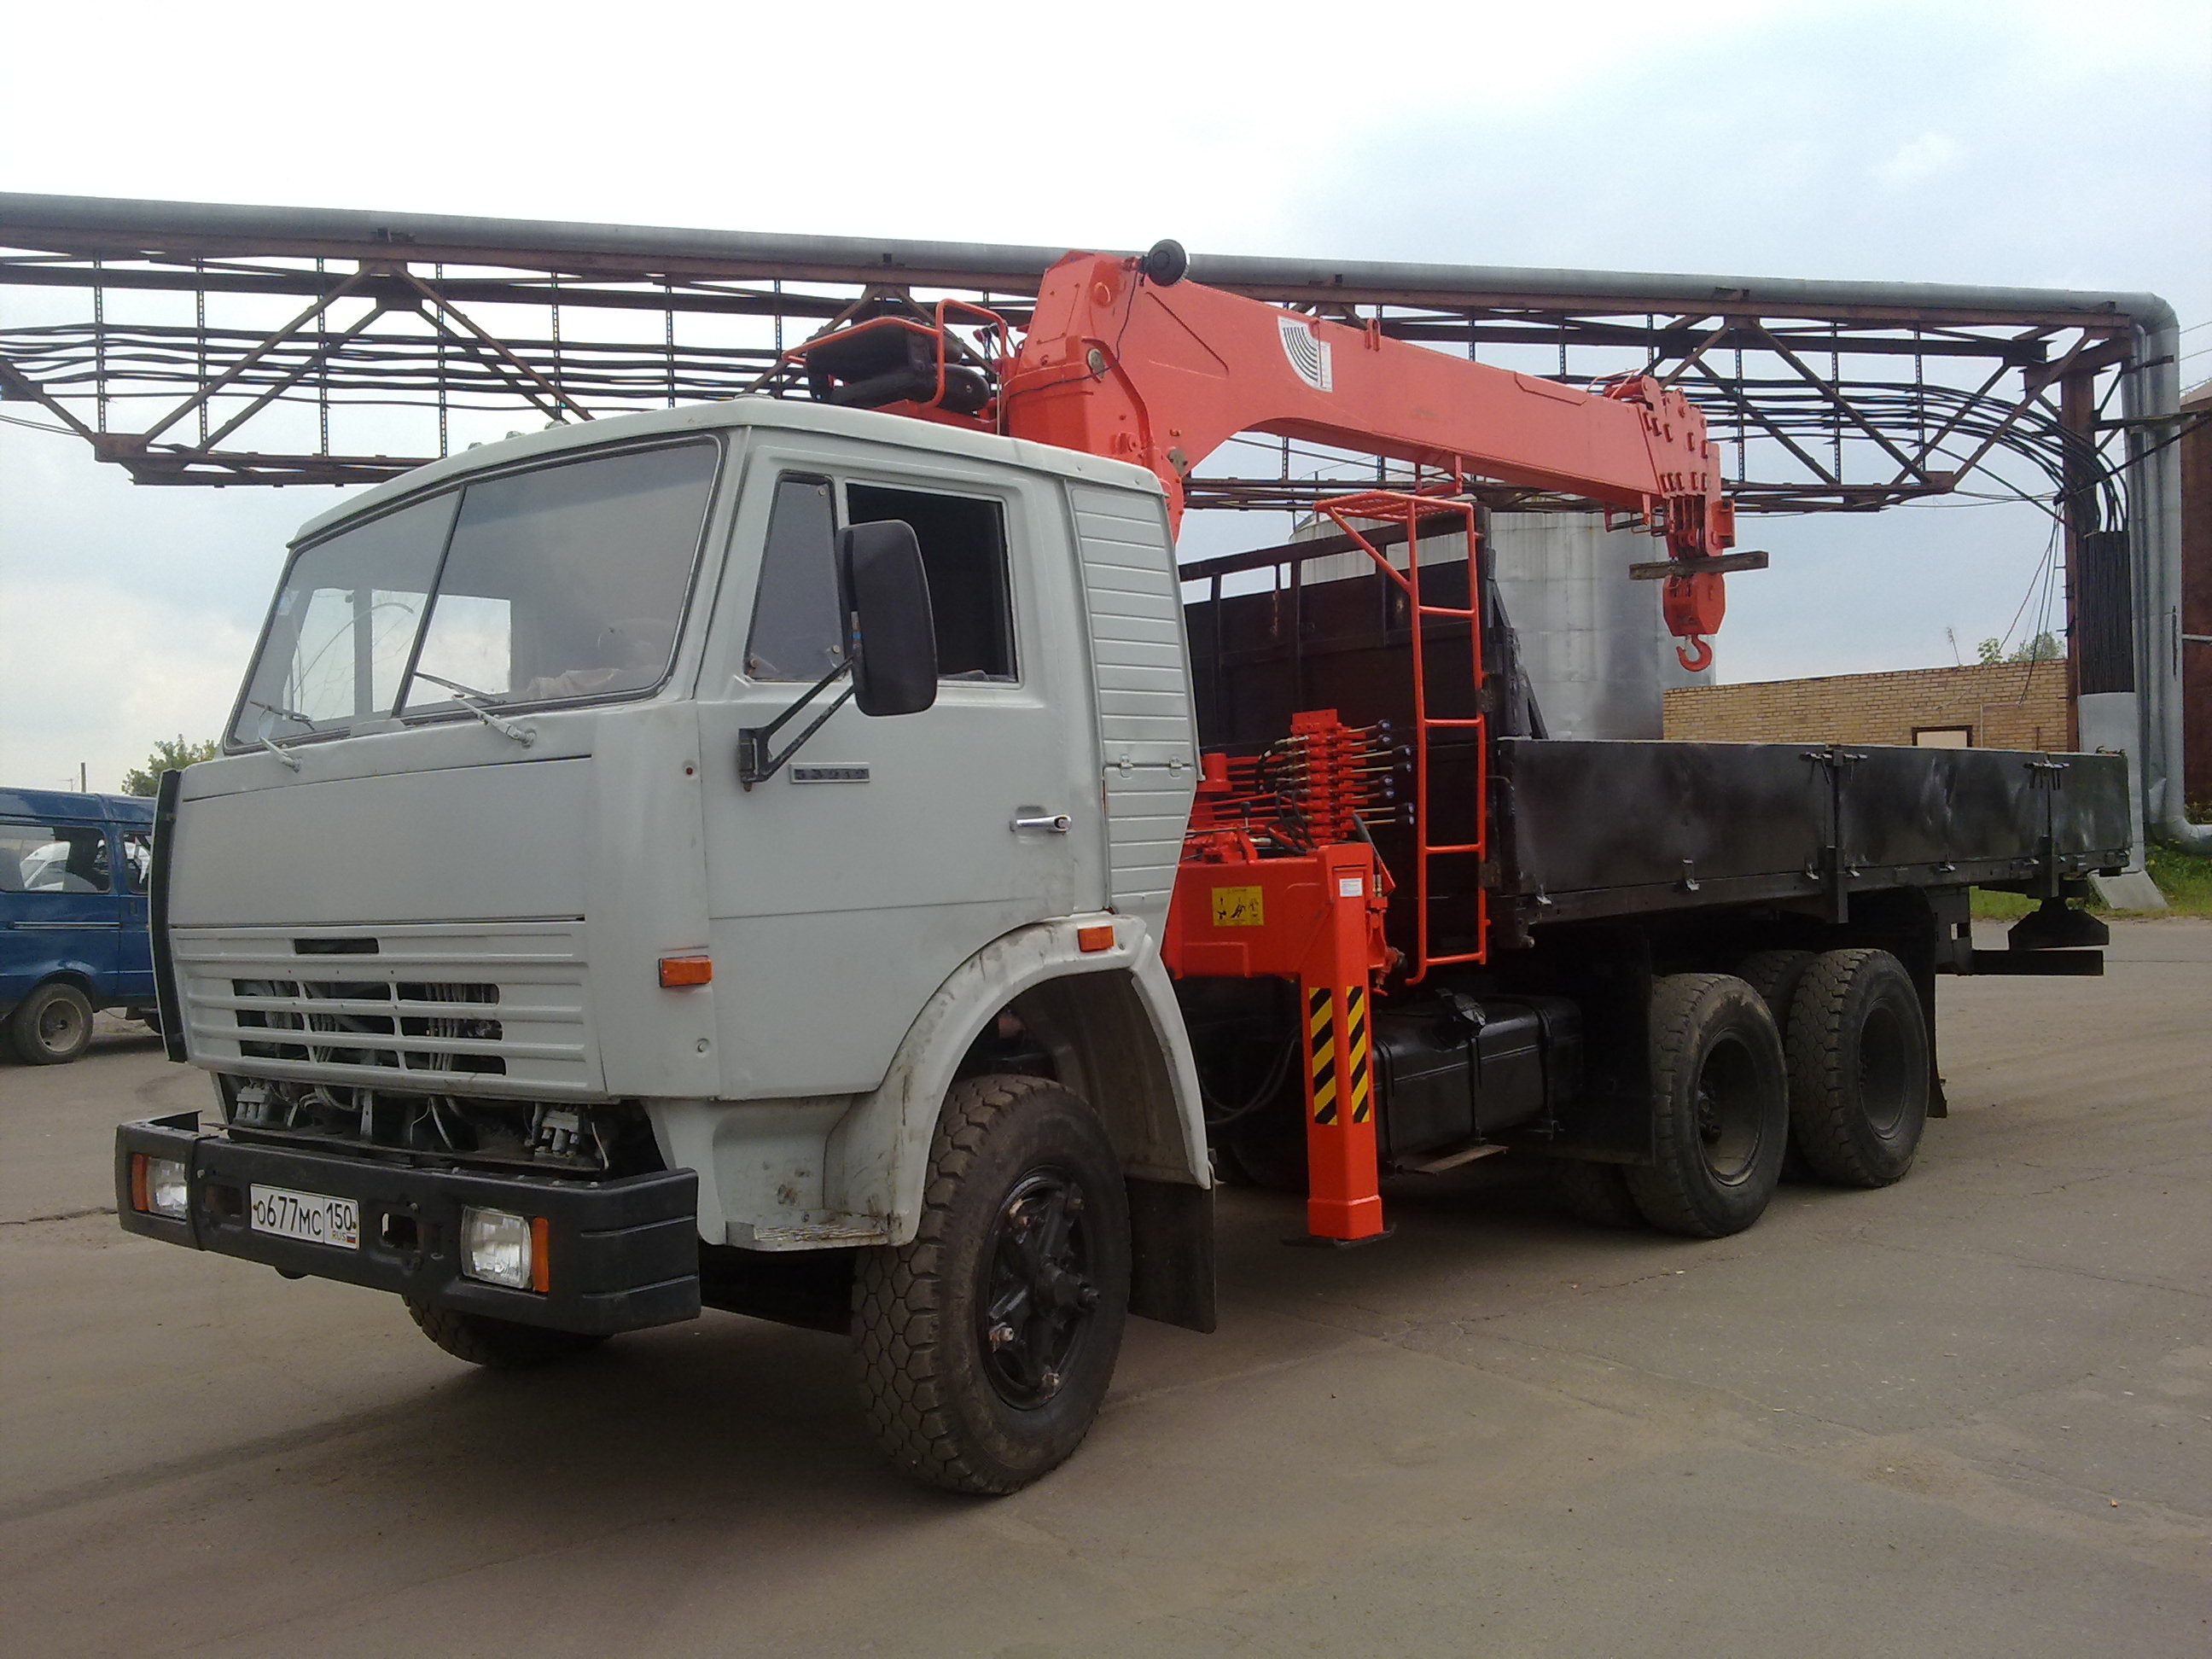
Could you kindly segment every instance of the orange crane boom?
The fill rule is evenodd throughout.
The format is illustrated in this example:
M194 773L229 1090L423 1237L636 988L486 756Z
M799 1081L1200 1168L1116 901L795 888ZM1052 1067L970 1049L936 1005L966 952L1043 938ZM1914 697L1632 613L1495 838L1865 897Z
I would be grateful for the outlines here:
M1181 279L1182 250L1164 243L1141 258L1072 252L1045 273L1029 332L1001 382L1000 427L1012 435L1139 463L1160 477L1179 523L1185 477L1216 448L1240 433L1258 432L1365 453L1463 476L1577 495L1643 518L1686 568L1668 577L1663 610L1692 668L1711 659L1703 640L1719 627L1725 605L1720 574L1697 566L1734 544L1733 521L1702 414L1683 394L1645 376L1626 377L1595 393L1389 338L1376 321L1359 326L1303 314Z

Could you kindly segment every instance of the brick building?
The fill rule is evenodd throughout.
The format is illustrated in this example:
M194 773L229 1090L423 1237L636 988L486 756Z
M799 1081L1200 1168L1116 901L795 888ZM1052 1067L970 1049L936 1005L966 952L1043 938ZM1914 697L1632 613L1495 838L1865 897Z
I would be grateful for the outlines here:
M1664 735L1670 739L1861 743L2057 750L2069 747L2065 662L2003 663L1668 690L1664 697Z

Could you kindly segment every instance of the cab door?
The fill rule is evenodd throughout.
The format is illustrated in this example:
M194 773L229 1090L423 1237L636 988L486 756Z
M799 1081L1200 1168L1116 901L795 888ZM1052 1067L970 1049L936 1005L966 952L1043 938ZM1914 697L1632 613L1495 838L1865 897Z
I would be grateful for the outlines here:
M737 1097L848 1092L875 1087L918 1011L961 962L1016 927L1103 904L1101 814L1065 515L1056 487L1015 469L894 451L818 434L762 430L755 434L700 692L712 938L726 1087ZM848 701L769 777L746 788L738 775L739 732L769 726L842 659L834 554L838 532L856 522L896 519L915 528L928 579L941 672L936 705L917 714L870 719ZM839 680L769 741L772 757L846 690Z

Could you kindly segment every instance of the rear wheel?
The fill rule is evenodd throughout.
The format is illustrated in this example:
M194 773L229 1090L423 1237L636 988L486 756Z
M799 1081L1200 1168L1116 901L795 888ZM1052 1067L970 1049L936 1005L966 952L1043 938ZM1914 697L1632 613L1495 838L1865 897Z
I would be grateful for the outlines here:
M1655 1134L1655 1164L1627 1170L1627 1187L1645 1218L1662 1231L1689 1237L1716 1237L1743 1231L1759 1218L1775 1189L1785 1147L1789 1121L1784 1048L1771 1014L1756 992L1741 979L1714 974L1686 974L1661 979L1654 987L1649 1029Z
M1772 948L1753 952L1738 966L1736 972L1765 1002L1779 1031L1783 1034L1786 1056L1790 1010L1796 990L1817 955L1808 949ZM1786 1182L1802 1182L1811 1174L1792 1139L1786 1149L1780 1177Z
M529 1369L556 1362L599 1346L606 1337L546 1328L441 1307L410 1299L406 1304L410 1316L426 1336L445 1352L468 1363L495 1370Z
M1834 1184L1868 1189L1901 1179L1914 1160L1928 1114L1929 1060L1927 1027L1917 988L1901 963L1887 951L1856 949L1825 952L1810 965L1797 989L1789 1026L1791 1139L1806 1164L1820 1178Z
M75 986L61 981L39 986L15 1007L8 1021L8 1033L11 1045L22 1061L33 1065L53 1065L74 1060L85 1052L90 1042L94 1009L88 998Z
M1805 973L1815 959L1816 953L1808 950L1779 948L1759 951L1745 958L1736 969L1736 975L1753 988L1767 1006L1778 1030L1786 1033L1793 997Z
M934 1138L922 1217L912 1243L861 1252L854 1276L854 1333L866 1415L880 1443L905 1472L931 1485L970 1493L1007 1493L1029 1485L1069 1457L1087 1434L1109 1383L1126 1319L1131 1262L1127 1198L1118 1160L1097 1117L1079 1097L1048 1079L995 1074L959 1082L950 1093Z

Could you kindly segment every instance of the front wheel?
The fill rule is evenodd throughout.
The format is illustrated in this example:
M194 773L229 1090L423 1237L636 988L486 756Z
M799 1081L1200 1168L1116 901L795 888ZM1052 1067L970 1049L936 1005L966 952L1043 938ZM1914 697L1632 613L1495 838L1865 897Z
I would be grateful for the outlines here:
M1645 1218L1659 1230L1687 1237L1717 1237L1748 1229L1764 1212L1777 1186L1789 1131L1787 1081L1782 1040L1766 1002L1742 979L1715 974L1686 974L1662 978L1654 986L1650 1018L1650 1061L1655 1130L1655 1162L1627 1170L1628 1188Z
M1131 1262L1127 1199L1118 1161L1099 1119L1078 1096L1047 1079L1007 1074L963 1079L951 1091L933 1141L930 1170L916 1237L908 1245L862 1251L855 1267L854 1324L865 1415L881 1444L906 1472L927 1484L968 1493L1006 1494L1027 1486L1064 1462L1085 1437L1109 1384L1126 1319Z
M8 1033L13 1048L22 1060L30 1065L54 1065L75 1060L88 1048L92 1033L94 1009L88 998L75 986L61 981L39 986L15 1007L8 1021Z

